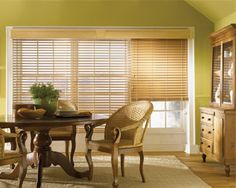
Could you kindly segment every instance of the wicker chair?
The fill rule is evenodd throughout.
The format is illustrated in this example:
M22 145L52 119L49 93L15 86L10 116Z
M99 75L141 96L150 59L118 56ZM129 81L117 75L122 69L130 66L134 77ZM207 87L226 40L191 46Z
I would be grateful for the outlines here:
M124 162L125 154L132 152L136 152L139 153L140 159L140 172L143 182L145 182L145 179L143 171L144 154L143 153L143 143L144 135L150 119L150 116L153 110L153 104L147 101L138 101L124 106L114 113L105 123L105 134L104 140L92 140L93 129L101 124L94 125L88 124L85 125L86 135L86 144L87 148L86 153L86 159L88 163L90 172L89 178L91 181L93 174L93 164L91 155L91 151L94 150L109 153L111 153L111 158L113 173L113 187L118 187L118 156L121 155L121 172L123 177L125 175L124 168Z
M27 152L24 145L27 136L25 132L23 132L23 131L18 134L14 133L8 133L0 129L0 166L5 165L17 163L16 167L13 169L11 173L8 173L0 172L0 178L3 179L14 179L18 178L19 182L19 187L21 188L27 171L27 167L26 156ZM6 151L5 148L5 140L10 138L15 138L18 145L18 147L16 150Z
M67 127L57 128L51 129L49 133L53 141L65 141L65 152L67 157L69 158L69 144L71 140L71 146L70 161L73 166L74 166L74 161L73 159L75 151L76 145L76 127L74 126L69 126L71 127ZM63 109L67 107L69 109L78 108L68 101L58 101L58 106L60 107L61 105ZM15 111L16 111L20 108L24 107L25 108L33 108L33 104L18 104L16 105L15 106ZM34 146L33 141L35 137L35 135L34 131L32 131L30 132L31 138L31 144L30 142L31 151L35 150L34 149ZM17 118L21 118L17 113L15 114Z

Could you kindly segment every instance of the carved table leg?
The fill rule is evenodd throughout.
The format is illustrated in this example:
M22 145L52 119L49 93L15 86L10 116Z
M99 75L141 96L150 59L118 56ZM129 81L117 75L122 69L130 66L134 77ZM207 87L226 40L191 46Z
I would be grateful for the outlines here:
M206 155L204 154L202 154L202 159L205 164L206 161Z
M230 175L230 165L225 165L225 172L227 177L231 176Z
M88 177L89 173L89 171L81 172L76 171L67 157L61 153L52 151L51 150L50 144L52 143L52 140L49 134L49 130L40 130L40 131L36 133L36 135L34 139L34 145L35 145L34 149L34 153L37 152L38 154L38 162L39 160L38 167L38 171L37 188L41 188L41 181L42 177L43 167L49 167L52 165L50 164L56 165L60 165L67 174L73 177L80 178L84 177ZM31 158L31 162L30 163L37 161L37 159L33 153L29 158Z
M49 134L49 130L43 130L41 131L36 133L36 135L34 139L34 151L38 153L38 171L37 184L37 188L39 188L41 187L41 183L43 167L49 167L51 164L50 156L51 150L50 144L52 143L52 140Z
M89 173L89 171L81 172L76 171L70 161L61 153L53 151L51 151L51 161L53 165L58 165L62 167L65 172L69 175L73 177L79 178L88 177Z
M42 161L43 158L41 154L39 154L38 159L39 159L38 166L38 171L37 184L37 188L40 188L41 187L41 183L43 168L43 159Z

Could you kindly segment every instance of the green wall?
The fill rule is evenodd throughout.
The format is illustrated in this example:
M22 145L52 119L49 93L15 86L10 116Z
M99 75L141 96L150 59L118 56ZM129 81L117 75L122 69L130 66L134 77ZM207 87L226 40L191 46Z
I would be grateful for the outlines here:
M215 23L215 29L216 31L220 29L233 23L236 23L236 12L233 12L233 13L221 19L216 22Z
M5 68L6 64L6 36L5 27L8 26L161 26L190 26L195 28L195 44L196 96L196 109L197 131L196 139L199 144L199 106L208 105L210 93L210 64L210 45L208 36L214 29L213 23L182 0L158 0L154 1L148 0L73 0L5 0L0 0L0 115L5 113L6 72Z

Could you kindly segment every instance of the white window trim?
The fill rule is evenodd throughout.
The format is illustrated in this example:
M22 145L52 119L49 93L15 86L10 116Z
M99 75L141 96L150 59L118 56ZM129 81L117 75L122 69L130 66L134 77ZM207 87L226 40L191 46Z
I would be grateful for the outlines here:
M199 153L199 148L196 144L195 137L196 137L195 122L195 75L194 48L194 28L192 27L185 27L192 31L191 32L191 37L188 41L188 60L189 64L188 69L188 79L189 97L188 110L189 114L187 122L186 131L186 141L185 152L188 153ZM6 55L7 59L6 66L6 113L7 115L11 115L13 113L12 109L12 105L13 79L12 80L13 69L12 64L13 66L12 57L12 40L10 36L12 28L18 28L16 27L15 27L10 26L6 27L6 50L7 48ZM149 28L158 29L162 28L163 30L163 27L103 27L105 28L122 29L127 28L142 29ZM161 132L159 128L153 128L153 129L146 131L148 132L152 132L151 134L159 133L166 133L166 130L162 130ZM181 134L185 132L185 130L183 129L178 129L177 133ZM64 27L45 27L41 26L43 27L34 27L37 28L66 28ZM73 27L73 28L80 29L89 28L91 27ZM170 133L176 131L177 131L176 129L172 129ZM31 27L18 27L21 28L33 28ZM172 28L177 28L175 27L165 27L169 29ZM102 28L100 27L92 27L90 28ZM71 27L66 27L69 28Z
M12 55L13 51L12 52L13 47L12 43L11 34L12 27L6 27L6 61L7 61L6 64L6 114L8 115L12 115L13 113L12 104L13 106L12 100L13 102L13 97L12 99L13 93L13 58L12 60L13 54Z
M188 87L189 91L188 96L189 94L188 113L189 113L188 120L186 128L186 139L185 152L193 154L194 153L199 153L199 147L200 146L196 145L196 125L195 120L196 122L195 115L195 65L194 56L195 58L194 49L194 40L193 38L188 40L188 60L189 64L188 69Z

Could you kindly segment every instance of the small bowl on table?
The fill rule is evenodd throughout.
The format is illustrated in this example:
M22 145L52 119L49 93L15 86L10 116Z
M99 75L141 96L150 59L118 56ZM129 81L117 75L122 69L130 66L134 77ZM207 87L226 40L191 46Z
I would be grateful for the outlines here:
M25 108L21 108L17 110L17 114L24 119L42 119L44 115L46 112L46 110L42 109L42 108L34 110L34 109Z

